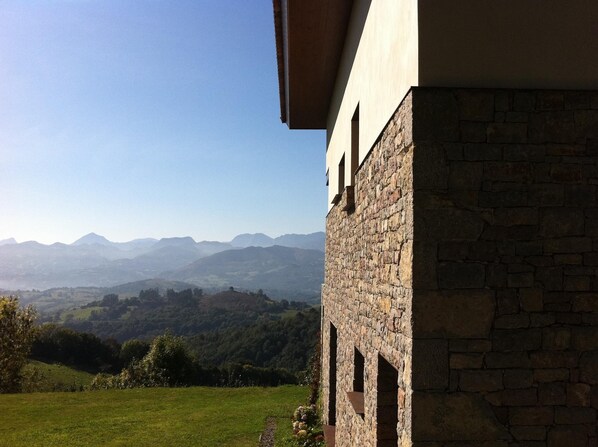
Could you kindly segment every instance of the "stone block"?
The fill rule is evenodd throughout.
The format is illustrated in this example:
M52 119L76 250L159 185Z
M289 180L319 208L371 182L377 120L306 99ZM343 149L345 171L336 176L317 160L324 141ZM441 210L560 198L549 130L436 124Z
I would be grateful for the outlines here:
M465 143L479 143L486 141L487 123L468 121L460 121L460 140Z
M532 370L526 369L509 369L504 371L503 379L505 388L510 389L522 389L531 387L533 383L533 374Z
M569 369L561 368L555 368L551 369L535 369L533 372L533 377L535 382L544 383L554 382L561 381L568 381L570 374Z
M518 111L530 111L534 110L536 102L536 96L533 92L529 91L515 90L513 96L513 110Z
M589 385L581 383L571 383L567 385L567 397L566 402L568 407L589 407L591 403L591 388Z
M590 352L587 352L582 355L579 363L580 371L580 381L587 384L596 385L598 384L598 351L594 351Z
M524 183L529 181L533 178L532 165L527 162L495 162L489 161L484 163L484 180L507 182L522 182Z
M564 108L565 100L564 93L560 91L556 91L544 90L537 93L536 100L537 98L536 106L537 110L561 110Z
M544 161L546 153L546 149L544 145L506 145L503 150L503 157L505 161L511 161L530 162L539 163Z
M436 288L437 282L437 273L436 273L439 250L438 244L415 241L412 244L413 248L412 263L412 276L411 283L413 288L418 288L429 289ZM407 265L399 266L399 270L410 267ZM405 259L401 254L401 262Z
M584 214L582 209L572 208L544 208L542 211L542 216L540 228L540 234L545 237L551 238L555 238L567 236L584 236Z
M572 300L572 310L575 312L598 312L598 293L581 293L574 296Z
M463 144L457 143L443 143L443 147L445 151L445 158L448 160L463 160L464 157L463 152Z
M507 91L502 90L498 90L495 94L495 110L505 112L510 110L511 106L512 99L511 98L511 94Z
M592 251L592 239L585 237L563 237L556 239L546 239L544 245L545 253L550 253L554 254L559 253L573 253L575 254L588 252Z
M589 138L598 138L598 110L578 110L574 112L574 117L577 134L579 141L584 141Z
M496 329L493 333L493 351L509 352L514 351L529 351L539 349L542 343L542 333L541 329L509 330L504 330Z
M525 112L507 112L505 115L505 121L508 122L517 122L521 123L528 122L529 118L529 114Z
M530 368L531 363L527 352L488 352L485 357L485 361L486 367L492 369L515 368Z
M564 291L589 291L591 288L591 276L564 276Z
M564 186L561 184L541 183L530 184L528 193L529 203L526 205L535 206L563 206L564 202Z
M565 109L590 109L590 96L585 92L581 92L569 91L565 93Z
M510 226L515 225L537 225L539 218L539 213L538 208L532 207L515 207L511 208L499 208L494 211L495 222L498 225Z
M539 399L539 403L542 405L565 405L566 401L566 385L563 383L542 383L538 385Z
M579 207L596 206L597 188L595 185L566 184L564 189L565 195L565 202L568 206Z
M555 424L596 424L597 420L596 416L597 416L596 410L592 408L574 407L555 407Z
M550 406L539 406L535 407L511 407L509 410L509 423L514 426L539 426L551 425L554 420L554 409Z
M444 158L444 149L441 144L427 142L425 143L416 143L413 162L413 188L417 190L425 189L430 190L446 190L448 182L449 166L447 162Z
M541 441L546 439L547 431L545 427L539 426L516 426L512 427L510 431L514 438L519 441Z
M561 351L539 351L530 353L530 358L533 368L544 369L567 368L572 368L577 367L579 355L577 352Z
M528 192L526 191L515 191L511 190L509 191L481 191L478 196L479 197L478 202L479 207L484 208L515 207L521 207L529 205ZM505 239L503 235L501 239Z
M496 329L509 329L526 328L530 326L530 318L528 314L524 313L517 313L519 314L507 315L503 315L495 319L494 325Z
M519 299L515 290L501 290L497 291L497 315L508 315L519 314L520 309Z
M452 92L445 90L419 89L412 89L412 95L413 107L412 111L413 115L413 138L414 142L430 141L453 142L459 140L459 113L456 99Z
M586 327L576 327L572 329L572 344L573 349L580 351L587 351L598 350L598 327L594 326L590 326Z
M507 283L508 287L513 288L531 288L534 284L534 274L531 272L523 272L521 273L516 273L508 274L507 279Z
M433 439L440 441L489 441L506 440L511 437L505 427L498 422L489 405L479 395L467 393L455 393L449 394L414 392L412 398L412 429L413 441L423 441Z
M566 427L558 426L550 429L548 436L548 440L547 447L587 447L588 438L585 432L586 431L578 430L574 427Z
M552 325L556 322L556 317L554 314L538 313L531 313L530 316L530 327L544 327Z
M495 304L494 294L491 290L472 290L436 291L414 291L413 304L413 328L414 336L420 338L487 338L493 321Z
M448 262L440 262L437 268L438 286L442 289L476 289L483 288L485 284L485 267L482 263Z
M527 143L528 123L494 123L490 123L487 128L487 141L490 143L505 143L509 144L518 143Z
M543 309L543 293L541 289L526 288L519 291L519 295L521 302L522 309L527 312L541 312Z
M450 369L478 369L482 368L484 356L480 353L452 353L450 356Z
M482 89L476 90L471 89L469 90L457 90L456 94L457 102L459 109L459 119L469 121L480 121L485 122L494 120L494 93L491 91Z
M451 162L448 185L450 189L457 190L479 190L481 186L483 171L483 166L481 162Z
M581 183L583 180L583 175L582 166L575 164L564 164L555 164L551 165L550 172L550 177L553 182L558 183Z
M486 267L486 286L492 288L502 288L506 287L507 283L507 269L506 265L502 264L488 264Z
M464 145L463 150L464 159L470 161L501 160L503 152L503 145L497 144L484 144L468 143Z
M443 390L448 388L449 376L448 345L448 340L426 339L415 339L413 342L412 384L413 390Z
M493 405L510 406L535 406L538 402L537 392L536 388L529 388L527 389L516 389L518 390L511 389L499 391L494 393L490 393L485 396L488 401Z
M448 241L452 240L459 241L476 241L482 233L484 226L484 221L480 213L463 210L451 209L426 209L420 210L415 214L417 219L414 231L416 235L416 240L420 240L428 242L435 241ZM418 209L417 197L414 206Z
M542 331L542 348L545 350L565 350L569 348L571 343L571 329L562 327L558 327L556 328L544 328Z
M503 382L502 371L498 370L463 370L460 374L459 386L461 391L472 392L479 392L483 391L487 392L491 391L495 391L503 389Z
M529 121L529 141L536 144L547 143L574 143L576 138L574 113L571 111L552 111L550 112L542 112L530 114Z
M585 210L585 216L586 220L585 221L586 235L592 237L598 237L598 209L594 208L590 208Z

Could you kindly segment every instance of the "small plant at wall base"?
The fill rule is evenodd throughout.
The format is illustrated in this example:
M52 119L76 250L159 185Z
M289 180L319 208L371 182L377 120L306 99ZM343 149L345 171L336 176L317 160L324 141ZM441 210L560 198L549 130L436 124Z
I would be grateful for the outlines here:
M292 435L288 436L276 443L276 447L324 447L326 446L322 429L321 420L315 404L310 405L303 405L298 407L293 414L291 422L292 424Z

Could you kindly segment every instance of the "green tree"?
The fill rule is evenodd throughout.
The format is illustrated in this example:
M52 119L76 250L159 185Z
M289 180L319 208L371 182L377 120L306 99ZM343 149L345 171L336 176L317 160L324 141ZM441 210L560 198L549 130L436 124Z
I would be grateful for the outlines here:
M134 360L139 361L145 357L148 352L150 348L150 344L145 341L136 339L132 339L125 342L122 346L120 352L120 359L125 367L129 366Z
M166 377L170 386L174 386L189 383L194 374L194 360L183 340L182 337L176 337L169 333L156 337L152 342L149 351L141 362L145 370L153 374L158 374Z
M31 306L24 308L20 308L18 298L11 296L0 296L0 393L20 392L22 379L22 369L26 362L34 336L36 312Z

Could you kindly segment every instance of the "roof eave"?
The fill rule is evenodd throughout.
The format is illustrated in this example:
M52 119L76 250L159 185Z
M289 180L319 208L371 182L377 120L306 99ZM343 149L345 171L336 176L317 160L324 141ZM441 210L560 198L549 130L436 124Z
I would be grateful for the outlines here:
M342 53L353 2L352 0L273 0L276 40L281 118L291 129L325 129L330 102Z

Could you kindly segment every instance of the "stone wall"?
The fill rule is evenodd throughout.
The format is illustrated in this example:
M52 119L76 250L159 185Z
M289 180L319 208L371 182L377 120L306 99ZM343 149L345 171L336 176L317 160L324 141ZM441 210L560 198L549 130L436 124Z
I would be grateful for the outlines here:
M411 437L410 425L411 335L413 208L413 188L412 171L413 149L411 130L411 100L408 96L357 173L354 193L355 207L353 212L344 211L349 194L345 191L341 200L330 212L327 218L326 261L325 282L323 289L323 363L322 374L325 379L329 373L329 331L331 322L337 329L337 339L336 447L375 446L376 402L375 398L378 352L399 371L399 393L401 401L399 424L402 439L408 441ZM365 411L363 418L355 412L349 401L346 393L353 388L354 347L365 356ZM323 395L327 407L329 391L327 380L323 380Z
M399 372L399 444L419 447L464 446L590 447L597 445L598 369L598 92L445 89L415 88L408 94L357 173L354 212L347 214L342 203L333 208L327 217L326 278L323 293L323 377L327 377L327 338L330 321L338 329L336 441L338 446L375 446L377 354L384 356ZM345 396L352 387L354 346L366 357L365 417L356 414ZM324 382L324 400L327 404L328 388Z

